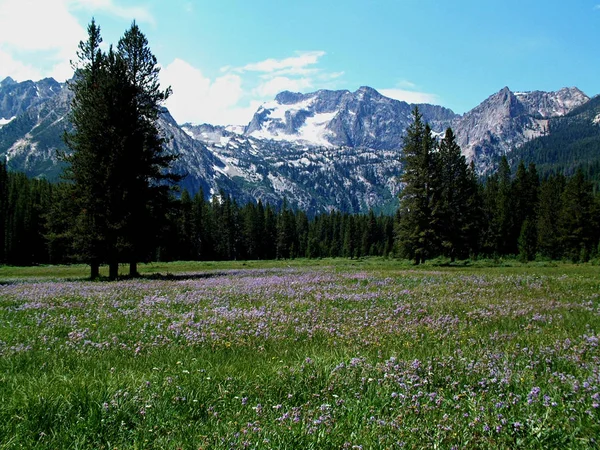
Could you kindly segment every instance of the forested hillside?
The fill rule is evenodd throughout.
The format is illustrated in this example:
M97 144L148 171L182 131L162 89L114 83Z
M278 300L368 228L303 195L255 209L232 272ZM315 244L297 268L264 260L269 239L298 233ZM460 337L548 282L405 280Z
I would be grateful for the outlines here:
M600 186L600 96L592 99L566 116L554 118L549 121L547 134L531 141L510 153L509 157L514 168L522 159L526 164L534 163L542 177L554 173L561 173L567 175L573 175L580 167L588 179L594 183L597 190Z

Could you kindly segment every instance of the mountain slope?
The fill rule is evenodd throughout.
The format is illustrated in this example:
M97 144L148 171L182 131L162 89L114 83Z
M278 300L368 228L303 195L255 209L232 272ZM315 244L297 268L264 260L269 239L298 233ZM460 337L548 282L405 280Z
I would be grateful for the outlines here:
M457 141L467 158L474 160L481 173L494 169L498 156L504 155L521 146L533 138L544 135L548 132L548 120L553 117L559 117L588 102L589 98L577 88L565 88L555 92L542 92L538 91L515 93L506 87L491 96L475 108L453 122L452 126L457 137Z
M11 119L24 113L31 107L39 104L59 93L63 86L50 77L37 82L27 81L20 83L15 82L12 78L6 77L0 84L0 126L8 123Z
M544 175L550 172L562 172L570 175L579 167L584 168L591 176L595 176L596 181L600 181L600 95L564 116L548 120L548 134L532 140L510 154L510 160L515 163L522 159L527 163L535 163L540 174Z
M257 138L300 143L328 147L342 146L371 148L375 150L401 148L404 131L413 119L411 113L415 105L385 97L370 87L361 87L355 92L322 90L307 94L293 93L286 91L277 95L274 101L262 105L255 114L245 131L245 135ZM419 105L421 112L434 131L441 132L458 116L450 110L439 106L429 105Z
M167 149L180 155L174 168L177 173L187 175L180 184L192 193L202 190L207 197L215 197L222 191L242 203L259 199L277 205L284 199L310 213L333 209L352 212L369 210L392 212L397 208L397 195L401 187L398 180L402 170L400 159L403 135L412 118L413 105L387 98L370 88L362 87L355 92L323 90L308 94L282 92L274 100L262 106L245 129L207 125L177 124L165 108L158 123L168 140ZM462 117L447 109L433 105L418 105L421 112L437 134L452 125L465 152L472 156L481 173L493 168L499 155L507 154L537 136L554 131L553 117L567 114L574 108L589 101L586 95L574 88L548 93L541 92L515 93L505 88ZM0 85L0 93L5 115L13 114L0 129L0 157L8 160L9 169L57 180L62 170L56 151L66 151L62 136L66 127L71 95L67 87L51 80L17 83L7 78Z

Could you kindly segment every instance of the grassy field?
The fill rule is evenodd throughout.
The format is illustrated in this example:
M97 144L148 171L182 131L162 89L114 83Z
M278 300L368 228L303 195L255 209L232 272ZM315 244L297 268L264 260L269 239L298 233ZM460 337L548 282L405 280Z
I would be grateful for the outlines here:
M337 260L274 262L177 263L140 266L144 278L111 282L88 282L86 266L20 268L0 267L0 448L181 448L185 449L242 448L597 448L600 425L600 268L589 265L557 265L489 267L415 267L380 258L359 261Z

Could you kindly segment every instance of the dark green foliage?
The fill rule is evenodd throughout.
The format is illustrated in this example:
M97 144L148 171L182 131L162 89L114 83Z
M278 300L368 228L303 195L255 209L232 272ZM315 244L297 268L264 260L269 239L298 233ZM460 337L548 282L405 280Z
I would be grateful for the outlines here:
M4 161L0 161L0 262L4 262L5 258L6 238L8 215L7 216L8 208L8 173Z
M503 158L498 172L491 175L482 186L477 179L473 164L467 165L449 129L440 144L435 143L427 126L415 110L415 121L406 142L408 153L405 163L409 169L400 209L394 217L375 214L372 209L365 215L332 211L311 217L285 202L275 207L252 202L242 206L222 191L208 200L201 190L192 197L185 189L177 201L166 196L146 197L147 214L130 203L134 184L106 182L113 176L110 161L127 153L114 141L115 151L103 141L94 146L80 135L73 139L90 153L74 154L75 167L89 184L64 183L53 186L44 181L30 180L23 174L7 173L4 165L0 165L0 227L2 231L0 261L16 264L71 261L96 252L98 263L111 260L110 251L126 261L131 258L135 240L128 237L138 219L121 214L129 206L143 218L166 217L157 228L158 241L151 239L143 248L146 260L210 260L343 257L352 258L398 255L409 256L417 262L440 256L455 259L479 256L517 256L526 263L539 255L547 258L586 261L597 254L600 235L600 196L594 197L592 186L581 169L570 179L558 174L540 182L536 165L520 163L513 178L507 159ZM118 64L116 54L108 52L106 64ZM104 178L96 179L91 167L101 168ZM105 102L100 113L122 104ZM95 110L79 110L78 115L93 114ZM83 209L83 200L94 200Z
M512 212L513 205L515 200L512 194L512 188L511 171L506 158L502 158L497 174L498 180L498 187L493 225L495 226L496 242L495 248L498 254L516 254L516 242L513 240L515 227Z
M562 195L566 182L564 175L553 175L542 182L539 191L539 201L537 209L537 215L538 219L537 223L538 241L537 246L542 256L553 259L559 258L562 254L561 247L561 239L559 225L559 219L562 207Z
M452 131L449 127L438 147L438 151L435 155L436 163L434 182L433 218L436 231L436 236L439 243L441 254L454 260L456 258L464 259L473 253L477 253L478 229L476 225L479 208L478 185L473 166L468 165L456 141Z
M404 185L401 195L399 232L397 237L402 254L410 259L414 259L417 265L436 254L436 245L435 227L433 214L434 186L435 160L433 154L435 147L435 141L431 134L431 130L428 124L423 123L422 116L416 107L413 113L414 120L407 130L404 140L402 164L403 162L403 173L401 179Z
M518 240L519 257L522 262L527 262L535 259L537 251L537 229L535 220L528 218L523 222Z
M54 186L44 180L29 179L22 173L7 172L5 164L0 163L0 263L23 265L51 262L46 248L45 227L45 215L52 203Z
M559 217L559 230L564 256L574 261L587 261L590 257L593 249L597 246L598 238L598 218L594 216L594 202L591 184L584 179L581 168L567 183L562 195L562 206Z
M600 97L595 97L566 116L550 119L548 126L549 132L545 135L526 143L518 149L511 152L510 156L515 167L522 159L526 164L535 163L542 177L546 177L553 173L561 173L567 176L572 176L580 167L589 181L593 182L597 191L600 186L600 126L593 121L600 113Z
M117 53L111 46L107 54L100 50L100 28L93 21L88 28L88 41L80 43L75 76L70 86L74 96L70 115L73 131L65 134L65 141L73 153L64 158L70 164L64 177L73 183L70 196L75 206L75 214L70 233L77 258L91 264L92 276L96 275L98 263L108 262L111 268L110 278L117 277L118 263L124 260L130 262L130 274L135 276L137 260L149 260L159 232L164 226L163 218L169 206L169 182L178 179L166 172L174 157L163 152L163 140L156 126L161 104L169 94L169 90L163 92L159 90L157 61L147 46L147 40L134 22L119 42Z

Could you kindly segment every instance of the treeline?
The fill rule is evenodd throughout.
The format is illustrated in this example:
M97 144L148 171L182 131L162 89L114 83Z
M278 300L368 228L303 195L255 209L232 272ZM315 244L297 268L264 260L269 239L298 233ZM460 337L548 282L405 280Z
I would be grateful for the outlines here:
M597 254L600 234L600 197L594 197L592 184L586 180L581 169L568 179L561 175L548 176L541 184L535 165L531 163L527 169L521 161L513 178L506 156L502 158L498 170L482 184L477 180L473 165L468 165L451 129L447 130L443 139L439 143L434 139L428 124L424 123L418 109L414 109L414 122L407 130L403 150L403 181L405 185L401 195L396 241L400 255L414 260L417 264L430 258L442 255L453 259L466 257L516 255L525 261L533 260L537 254L550 258L568 258L574 261L586 261Z
M47 213L51 207L54 197L53 193L55 186L44 180L29 179L25 174L8 172L4 163L0 163L0 263L5 263L17 265L28 265L38 263L63 262L64 258L53 260L49 247Z
M356 215L334 211L309 218L306 213L289 208L285 200L279 209L261 202L241 205L223 192L208 201L201 190L192 197L184 189L179 199L173 197L164 211L166 217L161 224L160 236L156 244L140 257L140 261L272 259L335 257L358 257L372 255L392 255L394 250L394 217L374 214ZM65 203L65 194L70 191L67 183L52 184L44 180L30 179L21 173L7 172L5 164L0 163L0 264L23 265L85 262L70 241L71 237L63 234L65 215L71 209Z
M370 214L352 214L335 211L309 218L305 212L289 208L285 200L279 210L261 202L241 205L223 193L208 202L200 191L193 198L184 190L169 221L169 227L163 235L168 237L157 251L161 259L176 260L284 259L300 257L316 258L323 257L358 257L372 255L389 255L393 253L394 235L394 218L390 216Z
M208 200L201 191L192 196L183 190L179 199L172 198L156 244L139 261L265 259L340 257L354 258L365 256L410 257L403 246L406 238L401 210L394 216L367 214L351 214L334 211L310 217L302 211L290 209L285 201L280 209L261 202L242 205L223 193ZM434 246L427 257L445 256L455 259L517 255L525 261L538 257L586 261L598 255L600 196L593 194L591 185L580 170L573 176L553 175L540 181L534 165L526 167L521 163L513 176L507 161L503 160L498 171L482 183L475 181L465 207L456 209L439 227L446 226L446 232L431 237ZM6 171L6 166L0 163L0 263L19 265L79 262L80 258L59 232L64 201L65 184L51 184L44 180L28 179L25 175ZM466 174L470 170L465 161Z

